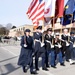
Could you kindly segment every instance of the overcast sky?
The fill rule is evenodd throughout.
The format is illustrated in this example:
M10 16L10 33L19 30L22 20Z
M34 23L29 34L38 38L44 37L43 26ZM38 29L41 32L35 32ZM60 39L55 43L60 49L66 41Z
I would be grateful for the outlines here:
M31 20L29 20L26 14L28 8L31 1L32 0L0 0L0 24L4 24L5 25L9 23L13 23L11 24L18 26L26 24L32 24Z

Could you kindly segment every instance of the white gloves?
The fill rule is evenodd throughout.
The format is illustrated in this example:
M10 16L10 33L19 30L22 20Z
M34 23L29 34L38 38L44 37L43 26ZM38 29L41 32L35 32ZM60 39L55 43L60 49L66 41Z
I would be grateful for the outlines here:
M54 45L51 45L51 48L54 48Z
M75 48L75 45L72 46Z
M62 47L59 43L58 46L60 49Z
M66 44L66 46L69 46L70 45L67 41Z
M24 43L24 47L27 47L26 43L25 45Z
M41 47L42 47L46 44L43 43L41 43Z

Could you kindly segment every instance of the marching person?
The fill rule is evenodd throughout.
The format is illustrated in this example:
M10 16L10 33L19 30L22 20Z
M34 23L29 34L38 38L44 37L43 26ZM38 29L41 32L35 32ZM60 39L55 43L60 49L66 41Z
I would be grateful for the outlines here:
M45 34L44 41L45 41L45 45L46 53L45 52L46 58L46 67L49 67L49 64L51 64L51 67L56 68L55 66L55 62L53 61L55 61L54 48L52 44L52 42L54 38L52 35L52 29L50 28L47 29L47 34ZM49 60L49 54L51 54L51 62L47 61Z
M71 54L69 46L70 48L70 42L69 44L70 40L68 33L68 29L64 29L63 32L62 36L61 37L63 41L62 46L62 50L63 58L65 56L66 57L66 61L69 62L71 63L69 64L73 64L73 63L71 59Z
M33 71L33 60L32 56L33 50L32 45L33 47L33 39L30 35L30 31L31 33L30 29L26 29L24 32L24 36L22 36L21 42L20 46L21 44L21 51L18 62L18 65L22 66L23 72L26 73L27 71L26 67L27 67L28 64L30 68L30 73L33 74L37 74L36 71Z
M63 40L62 47L62 55L63 57L66 56L66 61L69 61L70 56L69 47L69 42L68 44L69 38L68 33L68 29L64 29L63 32L62 36L61 34L61 39Z
M36 70L39 70L38 65L39 58L41 55L42 59L42 70L48 71L47 67L45 65L45 49L43 45L41 48L42 38L42 31L41 33L42 29L42 26L38 26L36 30L36 32L34 32L34 43L35 55L35 66Z
M71 58L75 58L75 44L74 46L75 39L74 35L75 33L74 32L70 32L70 46Z
M55 34L55 39L54 39L55 61L57 60L58 57L58 60L59 60L61 66L66 66L64 65L64 61L62 57L62 52L61 52L61 48L62 46L61 46L61 43L62 41L59 39L59 33L57 33ZM55 62L56 63L56 62Z

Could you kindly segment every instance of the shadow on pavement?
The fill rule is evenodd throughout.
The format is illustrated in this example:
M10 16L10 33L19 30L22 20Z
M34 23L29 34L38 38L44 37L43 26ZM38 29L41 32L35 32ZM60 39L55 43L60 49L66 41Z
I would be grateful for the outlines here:
M17 56L10 58L0 61L0 63L3 62L13 59L19 57Z
M3 66L6 68L7 72L3 71L2 70L2 74L0 75L7 75L20 68L21 67L16 67L12 64L10 63ZM4 74L4 72L5 72L5 73Z

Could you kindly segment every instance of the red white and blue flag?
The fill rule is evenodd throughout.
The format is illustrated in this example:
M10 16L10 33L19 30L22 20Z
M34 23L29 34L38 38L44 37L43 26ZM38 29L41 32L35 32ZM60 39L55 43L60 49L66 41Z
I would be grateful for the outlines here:
M45 3L44 0L32 0L32 1L29 7L27 12L29 19L31 19L34 25L38 25L39 24L39 20L42 20L44 17L44 7Z
M32 0L32 1L29 7L27 12L29 19L31 19L33 23L35 26L39 24L39 21L44 19L44 17L54 17L55 15L55 6L56 0Z

